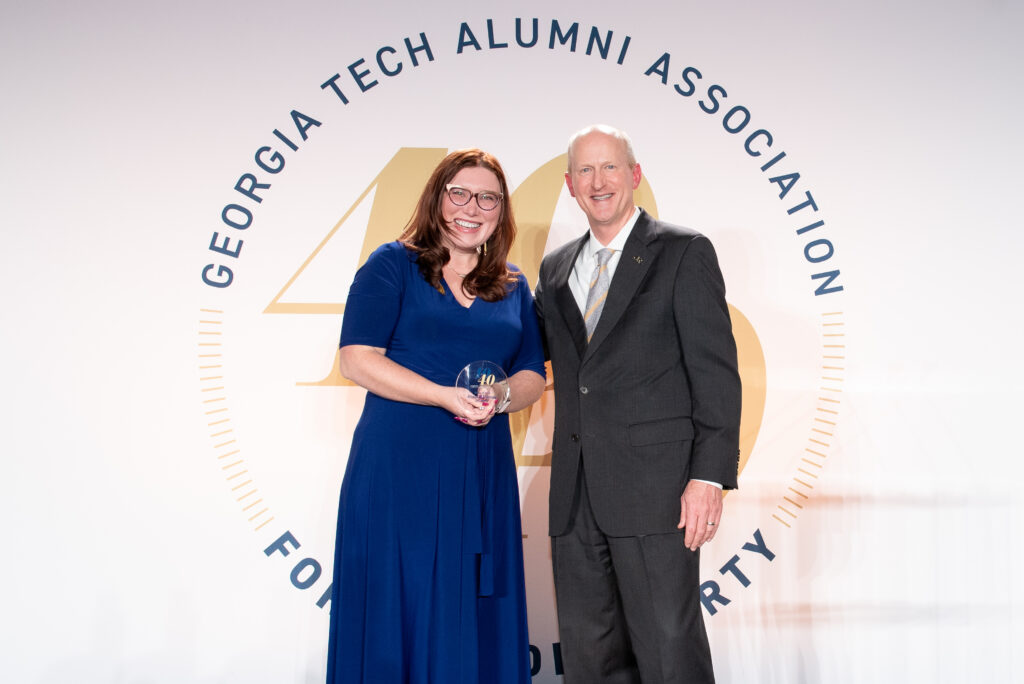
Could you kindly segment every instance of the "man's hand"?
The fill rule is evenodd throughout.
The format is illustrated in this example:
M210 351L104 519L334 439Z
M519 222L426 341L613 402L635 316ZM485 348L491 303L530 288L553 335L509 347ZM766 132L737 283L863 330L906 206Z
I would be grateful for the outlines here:
M708 483L692 480L687 485L681 497L681 514L678 528L685 529L684 545L692 551L696 551L699 547L713 538L717 531L722 512L722 490Z

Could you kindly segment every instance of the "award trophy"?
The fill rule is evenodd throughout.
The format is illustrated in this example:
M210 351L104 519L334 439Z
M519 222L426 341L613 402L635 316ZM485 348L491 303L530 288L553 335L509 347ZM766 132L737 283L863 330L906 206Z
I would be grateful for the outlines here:
M463 368L457 377L456 386L468 391L486 406L494 406L494 413L500 413L507 407L510 401L510 388L506 374L500 366L490 361L475 361Z

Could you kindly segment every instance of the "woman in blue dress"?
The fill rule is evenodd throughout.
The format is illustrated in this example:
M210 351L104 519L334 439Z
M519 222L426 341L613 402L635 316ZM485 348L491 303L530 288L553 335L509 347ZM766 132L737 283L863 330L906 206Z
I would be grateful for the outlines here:
M518 486L507 413L527 407L541 396L545 380L543 352L529 288L523 275L505 261L515 235L507 182L496 158L473 148L450 153L434 171L400 240L379 247L358 271L349 292L340 339L342 375L368 390L363 412L355 430L341 492L335 556L328 663L328 683L403 684L523 684L531 681ZM489 360L506 370L511 392L508 406L486 405L455 385L457 375L468 363Z

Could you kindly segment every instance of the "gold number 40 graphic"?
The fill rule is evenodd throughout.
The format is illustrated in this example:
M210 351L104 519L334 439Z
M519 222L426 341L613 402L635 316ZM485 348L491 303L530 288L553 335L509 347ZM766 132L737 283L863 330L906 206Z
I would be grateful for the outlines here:
M442 148L401 148L369 184L266 307L263 313L282 314L344 314L344 302L310 302L288 301L287 296L291 287L317 258L370 193L374 193L358 264L362 265L378 245L395 239L413 212L416 202L432 171L449 151ZM556 205L562 192L566 155L562 153L533 172L512 194L511 201L519 233L508 258L523 271L530 283L535 283ZM766 391L765 361L758 336L747 318L730 304L729 308L738 349L740 372L743 383L743 414L741 424L740 469L747 463L762 422ZM550 455L523 456L522 449L533 406L510 416L517 463L536 465L549 464ZM329 373L321 381L297 383L303 386L353 386L340 373L337 350ZM647 179L643 178L634 195L637 204L644 207L652 216L658 216L655 198Z

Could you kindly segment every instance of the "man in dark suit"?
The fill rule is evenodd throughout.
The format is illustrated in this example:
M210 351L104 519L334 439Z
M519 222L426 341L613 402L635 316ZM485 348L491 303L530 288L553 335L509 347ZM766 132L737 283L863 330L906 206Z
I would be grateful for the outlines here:
M607 126L590 126L569 140L567 187L589 220L590 231L549 254L541 264L535 300L553 370L556 407L550 491L549 521L565 684L714 682L714 675L699 599L699 547L713 538L722 512L722 489L736 488L741 394L736 352L721 274L712 244L699 233L658 221L634 205L633 194L642 177L628 135Z

